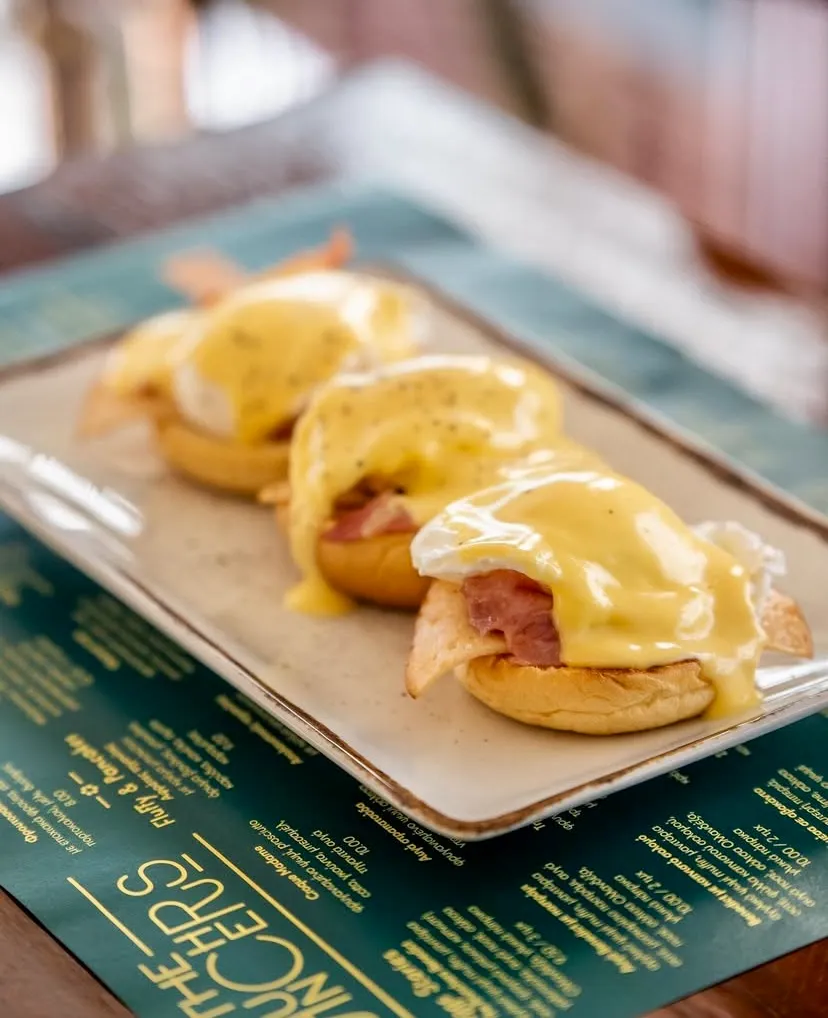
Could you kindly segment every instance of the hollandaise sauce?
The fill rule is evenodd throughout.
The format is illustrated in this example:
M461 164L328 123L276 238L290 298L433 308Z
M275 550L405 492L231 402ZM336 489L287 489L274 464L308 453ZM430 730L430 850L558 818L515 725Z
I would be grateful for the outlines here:
M343 376L317 393L294 433L290 470L291 512L290 537L292 554L305 579L287 595L290 607L319 614L346 610L351 604L327 585L316 564L317 541L327 522L332 518L337 500L367 478L392 491L418 527L452 500L502 479L533 463L543 462L566 442L560 435L561 407L557 386L547 372L521 361L496 361L486 357L431 356L408 361L369 374Z
M567 666L644 669L681 660L698 659L702 673L714 686L716 697L710 713L721 717L755 705L758 699L753 677L765 639L750 596L750 573L734 556L690 530L669 508L640 486L606 469L538 470L452 504L419 533L412 547L413 561L422 574L450 580L499 568L517 570L548 588L554 596L553 616L561 641L561 658Z
M300 413L314 389L341 371L363 369L413 354L416 346L416 319L410 294L401 287L343 272L314 272L257 282L239 288L204 315L200 329L190 331L187 342L178 352L175 398L182 415L206 430L249 444L265 441Z
M191 309L173 311L150 318L127 333L111 351L106 361L103 374L103 384L118 396L126 396L151 393L169 393L176 356L176 348L188 331L198 322L200 313Z

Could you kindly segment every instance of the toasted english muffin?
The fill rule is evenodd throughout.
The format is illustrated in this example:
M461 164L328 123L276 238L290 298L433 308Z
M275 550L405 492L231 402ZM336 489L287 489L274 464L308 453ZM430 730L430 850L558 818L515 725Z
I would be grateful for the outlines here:
M326 581L338 590L355 600L390 608L415 609L421 605L431 583L430 579L419 575L414 568L410 556L410 545L413 533L391 533L350 541L338 541L326 540L323 532L317 544L317 561ZM282 532L287 532L289 517L289 490L287 485L274 485L259 494L261 501L274 504L277 522Z
M255 498L263 488L286 477L289 457L290 441L275 441L247 444L211 435L192 427L180 418L167 416L155 421L156 448L168 465L188 479L202 485L226 492Z
M459 585L434 580L418 616L413 644L406 671L406 689L417 698L439 677L451 671L469 692L492 710L521 722L540 727L598 735L616 734L656 728L701 715L714 701L714 686L702 676L698 661L688 660L644 670L632 669L578 668L564 666L544 668L517 664L506 654L506 642L500 634L480 635L470 623L465 598ZM766 602L761 621L767 637L767 649L808 658L814 652L810 630L797 604L789 597L773 590Z
M95 439L144 420L154 429L157 452L176 472L197 483L233 494L255 497L263 488L287 476L289 444L285 433L248 443L223 436L221 427L214 434L187 421L175 393L174 374L179 365L175 351L196 324L204 322L210 310L245 287L298 275L339 269L351 258L353 246L349 232L337 228L323 246L298 253L251 275L214 250L188 251L168 259L161 272L168 285L189 299L189 307L155 316L134 326L113 346L103 370L87 392L76 425L78 439Z

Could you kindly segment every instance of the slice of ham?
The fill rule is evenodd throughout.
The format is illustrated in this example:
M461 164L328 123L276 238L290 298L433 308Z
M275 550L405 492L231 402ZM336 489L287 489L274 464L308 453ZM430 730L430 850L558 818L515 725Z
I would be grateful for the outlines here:
M456 668L479 658L507 653L507 648L502 634L481 635L470 623L466 601L460 586L436 579L430 587L416 619L412 647L407 661L405 679L407 692L413 697L419 697L436 681Z
M516 663L544 667L561 666L561 642L552 614L553 596L537 583L517 571L497 570L492 572L467 578L462 586L471 624L479 634L502 633L509 651Z
M396 500L393 493L387 492L371 499L360 507L339 512L336 518L322 536L325 541L344 542L360 540L381 535L396 533L414 533L417 529L416 524L404 506Z

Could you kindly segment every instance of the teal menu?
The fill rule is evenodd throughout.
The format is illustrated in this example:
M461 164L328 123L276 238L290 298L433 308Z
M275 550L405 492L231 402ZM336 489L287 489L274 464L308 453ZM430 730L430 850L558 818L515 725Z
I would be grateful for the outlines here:
M528 1016L633 1016L828 934L828 720L820 715L686 769L490 842L466 844L433 834L356 782L5 517L0 524L0 882L139 1015L209 1018L235 1014L274 1018L400 1018Z

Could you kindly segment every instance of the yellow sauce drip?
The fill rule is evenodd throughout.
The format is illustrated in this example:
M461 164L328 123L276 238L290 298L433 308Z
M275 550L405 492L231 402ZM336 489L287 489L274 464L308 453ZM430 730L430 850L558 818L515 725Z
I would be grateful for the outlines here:
M170 390L177 346L186 334L199 321L199 312L189 309L173 311L153 317L140 324L127 333L111 351L107 359L103 375L103 384L117 395L124 397L152 392L167 394Z
M248 444L264 441L301 411L312 391L342 370L361 369L412 355L416 347L416 318L410 293L401 287L342 272L315 272L258 282L239 288L205 314L202 327L190 333L178 352L180 364L203 383L222 392L229 408L233 438Z
M420 533L413 550L414 561L424 574L452 578L501 568L517 570L547 587L554 595L553 615L561 638L561 659L569 666L643 669L685 659L698 659L702 673L713 685L717 696L709 714L720 717L749 708L759 701L753 678L765 638L751 602L749 573L732 555L695 534L671 510L643 488L610 470L589 469L572 472L536 471L453 504Z
M351 610L352 604L350 599L333 589L318 576L311 575L289 590L285 596L285 606L292 610L309 614L323 616L332 616L344 614Z
M534 462L542 462L562 447L577 448L560 436L561 405L555 380L537 367L518 361L495 361L485 357L432 356L404 362L373 373L341 377L319 391L297 426L292 443L290 473L291 508L290 539L293 557L306 580L288 598L289 606L322 613L332 593L319 572L316 561L317 539L332 516L337 499L367 478L376 479L384 486L405 492L396 496L418 525L425 522L452 500L493 483Z

